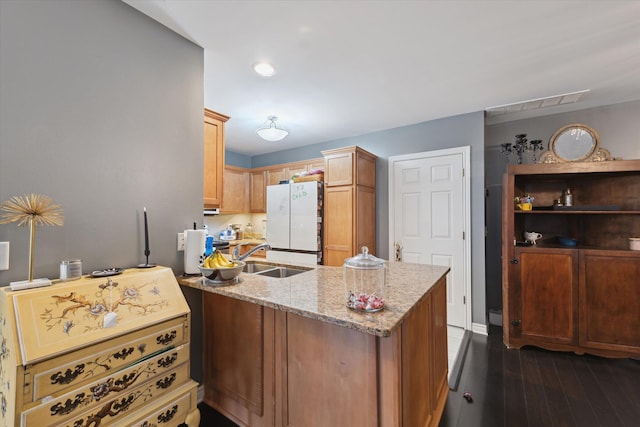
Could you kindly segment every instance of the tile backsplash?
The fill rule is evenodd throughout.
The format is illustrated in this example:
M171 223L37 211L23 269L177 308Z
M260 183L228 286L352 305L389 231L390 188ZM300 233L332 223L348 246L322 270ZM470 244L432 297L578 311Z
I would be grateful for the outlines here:
M205 216L204 219L204 224L209 228L209 234L216 236L219 236L220 232L227 229L230 224L242 224L242 230L244 231L248 223L251 223L253 228L253 233L258 237L264 237L266 224L266 214L254 214L245 213L241 214L233 214L225 215L225 214Z

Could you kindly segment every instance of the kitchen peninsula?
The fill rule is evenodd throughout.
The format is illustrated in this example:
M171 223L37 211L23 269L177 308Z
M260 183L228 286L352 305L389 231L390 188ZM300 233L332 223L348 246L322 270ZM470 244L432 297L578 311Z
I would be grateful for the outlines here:
M447 395L446 275L449 267L392 262L387 262L386 306L381 312L364 314L346 308L342 267L319 266L300 274L285 278L275 278L241 273L239 283L225 286L204 286L200 277L178 277L179 284L203 290L204 401L240 425L253 426L319 426L348 424L352 426L438 426Z

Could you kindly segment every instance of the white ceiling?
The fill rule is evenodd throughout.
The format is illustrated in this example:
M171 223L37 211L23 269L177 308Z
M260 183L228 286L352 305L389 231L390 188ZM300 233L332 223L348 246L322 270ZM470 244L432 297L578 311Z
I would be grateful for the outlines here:
M326 0L322 1L123 0L205 49L205 106L232 117L225 128L227 149L251 156L487 109L497 106L585 90L590 90L576 103L497 116L489 120L503 121L640 99L640 1L549 1L545 0L459 1ZM255 133L269 115L279 116L278 124L291 132L282 142L264 142ZM262 59L276 66L276 73L272 78L259 77L251 66Z

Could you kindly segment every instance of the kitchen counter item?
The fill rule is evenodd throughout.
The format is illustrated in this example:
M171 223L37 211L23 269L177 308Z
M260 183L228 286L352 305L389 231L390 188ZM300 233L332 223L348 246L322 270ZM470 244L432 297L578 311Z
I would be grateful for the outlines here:
M640 251L640 237L636 238L629 238L630 249L633 250Z
M375 312L383 309L385 302L385 277L386 269L384 260L378 258L368 253L368 248L363 245L361 253L351 258L346 259L343 266L345 293L346 304L348 308L358 311Z
M202 280L205 285L214 284L230 284L236 282L239 275L242 271L246 263L242 261L234 261L234 267L224 268L206 268L199 265L198 267L202 275Z
M185 230L184 233L185 242L184 257L184 270L185 274L195 274L199 273L198 265L200 264L202 256L205 250L206 237L206 233L204 229L199 229L195 230Z

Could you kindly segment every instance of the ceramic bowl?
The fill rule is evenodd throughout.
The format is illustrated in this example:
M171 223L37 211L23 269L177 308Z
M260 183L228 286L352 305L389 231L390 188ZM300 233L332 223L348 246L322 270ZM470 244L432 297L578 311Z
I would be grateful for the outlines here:
M202 273L204 284L208 284L227 283L234 281L239 275L242 271L246 263L242 261L234 261L234 266L227 268L206 268L199 265L198 267Z
M558 240L560 244L564 246L568 246L572 247L577 245L577 239L568 237L558 237Z
M636 237L638 238L629 238L630 249L633 250L640 251L640 237Z

